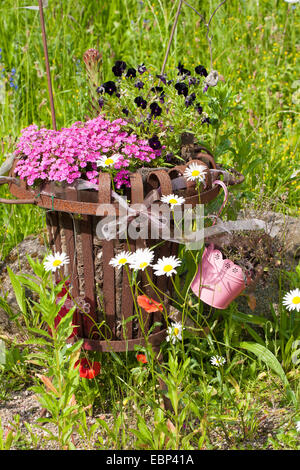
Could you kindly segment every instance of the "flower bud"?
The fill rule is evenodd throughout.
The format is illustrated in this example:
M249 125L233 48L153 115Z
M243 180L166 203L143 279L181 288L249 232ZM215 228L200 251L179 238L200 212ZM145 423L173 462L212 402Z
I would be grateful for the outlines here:
M91 48L86 51L83 56L83 60L88 68L95 64L98 63L101 58L101 55L97 49L95 49Z

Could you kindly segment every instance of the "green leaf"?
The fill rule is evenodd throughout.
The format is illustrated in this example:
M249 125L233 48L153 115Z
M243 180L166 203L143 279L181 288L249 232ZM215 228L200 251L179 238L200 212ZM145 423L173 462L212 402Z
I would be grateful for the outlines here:
M263 346L264 346L264 343L261 337L257 334L255 330L249 326L250 325L244 324L245 328L248 332L253 338L258 343Z
M37 276L42 277L44 273L44 268L42 264L38 261L36 262L28 255L26 255L28 262L31 267L33 271Z
M16 315L6 300L2 297L0 297L0 308L1 308L6 312L12 322L13 321L17 319L17 318L20 314L20 312L19 311Z
M278 375L282 381L286 386L289 386L289 383L285 374L279 362L276 358L271 351L270 351L264 346L260 344L254 343L245 342L241 342L238 346L249 351L253 353Z
M10 430L7 435L6 438L5 446L5 450L10 450L13 440L13 432Z
M25 291L18 279L17 277L7 265L7 270L9 275L12 286L14 290L15 296L19 307L21 311L25 316L27 311L26 306Z
M49 346L49 341L48 341L45 339L36 337L33 339L29 339L24 341L24 344L33 345L40 345Z
M24 275L19 273L18 278L21 284L29 288L35 292L40 293L41 291L40 282L37 278L33 276L28 274Z
M138 426L140 434L140 435L146 443L147 442L151 443L152 441L152 435L143 419L144 418L138 417Z
M28 331L31 333L44 336L52 341L52 337L48 332L43 330L39 328L28 328Z
M111 349L110 353L112 356L120 366L124 368L124 365L118 354L117 354L113 351Z
M257 315L249 314L245 314L241 312L235 312L233 313L232 314L232 318L237 321L242 322L251 323L259 325L264 325L267 321L267 319L263 317Z
M285 386L286 395L289 400L292 401L294 406L296 407L298 406L297 399L294 393L290 387L288 380L280 364L276 358L271 351L270 351L265 347L261 345L256 343L243 342L238 345L242 348L246 349L251 352L252 352L279 376Z
M243 170L243 172L245 175L249 173L250 174L252 173L255 167L259 165L264 163L264 160L260 158L256 158L256 159L251 162L252 163L247 164L247 165Z

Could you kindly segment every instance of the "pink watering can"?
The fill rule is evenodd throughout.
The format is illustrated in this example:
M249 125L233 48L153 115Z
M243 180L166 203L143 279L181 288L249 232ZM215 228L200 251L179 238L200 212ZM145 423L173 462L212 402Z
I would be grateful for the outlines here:
M213 307L220 309L225 309L245 288L249 280L245 275L241 268L228 259L223 259L223 255L219 250L215 250L213 244L210 244L204 251L201 264L198 269L196 276L191 285L192 291L204 302ZM213 184L219 184L223 187L225 194L224 201L218 215L219 216L227 201L228 195L227 187L222 181L216 180Z

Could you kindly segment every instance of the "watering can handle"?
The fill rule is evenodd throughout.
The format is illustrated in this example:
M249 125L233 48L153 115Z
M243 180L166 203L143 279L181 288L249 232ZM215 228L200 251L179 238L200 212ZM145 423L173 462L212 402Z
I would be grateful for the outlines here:
M216 222L221 213L225 206L227 202L228 198L228 191L227 187L223 181L219 180L215 180L213 183L213 184L217 184L221 186L223 188L224 192L224 199L221 207L217 215L217 216L212 225L215 225Z

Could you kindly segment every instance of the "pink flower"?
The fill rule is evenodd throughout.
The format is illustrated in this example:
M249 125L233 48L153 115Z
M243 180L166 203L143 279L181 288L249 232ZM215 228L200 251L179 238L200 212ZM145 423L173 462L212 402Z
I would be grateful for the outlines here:
M134 134L129 134L125 131L126 121L121 118L111 122L101 116L86 122L77 121L68 128L63 128L59 131L50 130L43 128L39 130L35 124L23 129L15 151L18 161L14 172L21 178L26 180L29 186L42 181L55 181L73 183L76 179L81 178L97 183L99 175L99 170L96 163L102 155L110 156L118 152L121 156L114 168L114 178L117 188L130 185L129 178L129 171L124 168L133 169L142 166L144 162L148 163L160 155L160 151L153 151L149 146L146 140L140 139Z

